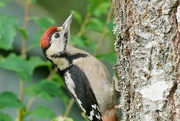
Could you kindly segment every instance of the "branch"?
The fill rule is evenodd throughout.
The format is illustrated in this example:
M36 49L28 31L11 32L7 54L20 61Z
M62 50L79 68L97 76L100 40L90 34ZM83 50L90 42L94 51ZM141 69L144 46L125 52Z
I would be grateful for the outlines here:
M27 27L28 18L29 6L29 0L25 0L25 11L24 16L23 27L26 31ZM26 55L26 41L24 37L22 37L21 46L21 56L23 59ZM20 87L20 95L19 99L22 103L24 99L24 81L22 80L20 80L20 85L19 83ZM19 109L18 114L18 119L17 117L18 121L23 121L23 109Z

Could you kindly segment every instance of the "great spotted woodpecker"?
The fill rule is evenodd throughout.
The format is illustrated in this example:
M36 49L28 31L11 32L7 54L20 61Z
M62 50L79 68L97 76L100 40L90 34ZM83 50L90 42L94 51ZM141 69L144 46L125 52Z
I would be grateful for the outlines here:
M69 45L70 33L70 26L73 16L73 12L66 20L61 27L54 26L47 29L42 36L40 43L40 45L46 58L50 61L57 67L58 71L71 95L72 95L82 110L90 121L118 121L117 112L115 106L115 97L113 85L112 81L106 68L100 61L88 53L82 50L73 47Z

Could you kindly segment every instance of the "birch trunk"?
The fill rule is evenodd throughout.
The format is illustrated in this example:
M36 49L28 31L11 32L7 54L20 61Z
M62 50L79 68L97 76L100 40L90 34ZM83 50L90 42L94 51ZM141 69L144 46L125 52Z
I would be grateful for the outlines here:
M113 0L114 7L115 25L114 29L115 39L115 49L118 55L117 64L114 69L115 69L115 73L114 78L116 83L116 87L120 92L120 105L122 113L121 121L180 121L180 1L178 0Z

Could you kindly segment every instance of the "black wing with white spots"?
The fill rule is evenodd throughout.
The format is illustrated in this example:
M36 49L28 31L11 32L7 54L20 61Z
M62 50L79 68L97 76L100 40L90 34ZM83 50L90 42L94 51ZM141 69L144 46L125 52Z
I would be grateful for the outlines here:
M82 70L76 66L72 65L70 68L63 72L61 71L59 71L61 76L62 76L65 83L72 96L74 97L76 101L79 105L82 110L86 115L89 120L92 121L102 121L101 116L101 115L97 101L93 92L86 76Z

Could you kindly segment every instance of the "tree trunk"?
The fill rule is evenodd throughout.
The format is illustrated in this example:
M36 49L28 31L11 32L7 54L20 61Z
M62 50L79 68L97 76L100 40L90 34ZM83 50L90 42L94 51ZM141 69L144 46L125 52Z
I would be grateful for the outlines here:
M180 1L178 0L113 0L114 7L115 25L114 29L115 39L115 49L118 55L117 64L115 67L115 73L114 78L116 83L116 87L120 92L120 108L122 112L121 120L124 121L180 121Z

